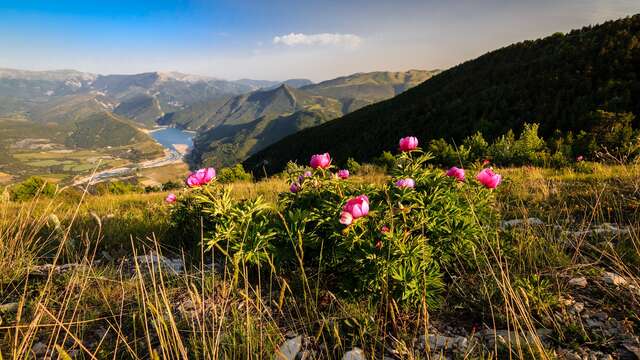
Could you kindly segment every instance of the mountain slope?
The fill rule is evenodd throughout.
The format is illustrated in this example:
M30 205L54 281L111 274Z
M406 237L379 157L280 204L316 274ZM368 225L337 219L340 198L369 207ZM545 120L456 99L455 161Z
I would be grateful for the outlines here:
M105 111L93 114L84 119L73 124L72 129L65 141L66 146L74 148L100 148L109 146L116 147L137 144L151 140L148 135L139 130L132 124L128 121L109 112Z
M227 97L223 97L211 99L204 101L198 102L186 107L182 110L166 114L158 119L158 125L171 125L179 128L195 130L199 129L207 124L217 122L213 119L219 109L227 103L232 97L228 96Z
M538 122L542 136L548 136L556 130L589 130L598 124L590 123L588 114L597 109L615 112L631 112L640 116L640 14L635 16L573 31L565 35L555 34L543 39L518 43L486 54L476 59L459 65L438 75L394 98L362 109L314 128L304 130L268 147L247 160L244 166L261 174L263 167L269 172L281 170L289 159L305 163L312 153L329 151L339 163L350 156L360 161L369 160L383 151L396 149L399 136L416 135L424 143L430 139L444 138L458 141L476 131L481 131L490 138L511 129L519 130L525 122Z
M152 127L156 125L156 122L163 114L161 106L157 98L146 94L139 94L123 101L114 109L114 113L131 119L147 127Z
M192 157L195 163L205 162L216 166L230 165L243 160L250 154L280 138L304 127L318 124L341 115L341 103L335 99L312 95L284 84L275 89L258 91L229 99L223 102L212 104L207 108L210 112L206 123L200 127L199 135L195 138ZM282 130L282 126L274 128L270 123L275 122L291 122L285 128L293 130Z
M334 114L324 112L320 109L315 110L311 108L297 111L289 115L279 116L265 116L249 123L235 124L223 124L200 133L196 138L191 156L194 163L202 163L215 166L230 166L243 160L250 155L260 150L282 138L306 128L316 126L334 118Z
M335 79L316 84L308 84L298 89L285 83L273 89L264 89L247 94L229 98L214 99L193 104L183 110L165 115L159 123L199 131L191 157L194 162L217 166L233 164L260 150L285 136L305 128L317 125L338 117L349 111L379 100L388 98L432 76L438 71L422 71L415 70L407 72L387 72L361 73ZM303 78L287 81L298 85L308 83Z
M308 85L313 84L312 80L304 79L290 79L283 81L256 80L248 79L240 79L235 81L236 83L252 87L254 90L267 89L272 89L277 87L283 84L285 84L291 87L298 88Z
M344 104L343 111L345 113L351 112L370 104L391 98L425 81L435 75L441 72L440 70L433 70L429 71L421 70L412 70L405 72L381 72L359 73L305 86L300 89L318 95L330 97L338 99Z
M116 104L111 98L96 94L82 94L80 95L71 95L55 97L51 101L34 106L27 114L31 120L42 123L52 122L64 125L68 125L78 121L81 121L94 114L112 110Z

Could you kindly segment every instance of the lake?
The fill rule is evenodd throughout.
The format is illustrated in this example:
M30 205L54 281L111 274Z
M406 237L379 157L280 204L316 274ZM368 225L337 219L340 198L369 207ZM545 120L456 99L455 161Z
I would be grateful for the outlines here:
M161 128L150 132L149 135L155 139L159 143L166 148L171 150L180 152L181 149L177 149L174 145L186 145L189 150L193 147L193 136L195 133L191 131L179 130L181 129L166 127L168 128Z

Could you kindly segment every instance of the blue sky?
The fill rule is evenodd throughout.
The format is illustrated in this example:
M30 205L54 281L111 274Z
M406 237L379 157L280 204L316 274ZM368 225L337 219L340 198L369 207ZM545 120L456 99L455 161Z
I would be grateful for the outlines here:
M281 0L263 1L134 1L0 0L0 67L42 70L66 68L98 73L132 73L150 71L176 71L227 78L282 79L298 77L320 80L361 71L446 68L505 45L640 12L640 0L547 0L525 1L478 0L300 1Z

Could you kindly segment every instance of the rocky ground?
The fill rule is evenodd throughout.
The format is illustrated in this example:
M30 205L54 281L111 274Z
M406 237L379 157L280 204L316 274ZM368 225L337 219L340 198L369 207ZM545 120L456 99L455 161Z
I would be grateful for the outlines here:
M429 328L429 334L416 337L408 344L403 342L398 349L391 343L379 354L366 354L362 349L354 348L344 353L342 359L366 359L373 357L387 360L405 358L408 351L418 358L455 359L479 356L484 353L497 352L507 355L510 349L517 358L517 348L535 347L538 339L552 358L575 360L640 359L640 338L633 330L638 327L629 317L629 312L639 310L640 288L635 280L607 271L587 276L573 277L567 276L562 279L566 291L558 296L558 305L552 315L560 329L537 328L534 333L518 332L508 329L494 329L487 324L470 327L450 325L457 323L456 319L432 319ZM181 274L186 270L182 259L165 257L152 253L117 261L119 269L130 276L161 268L173 274ZM316 359L329 352L311 336L288 331L284 340L274 355L281 359ZM30 273L32 277L58 276L89 267L85 264L72 264L52 265L35 266ZM197 316L203 307L201 303L197 305L187 296L177 298L172 310L177 318L188 319ZM113 339L114 334L101 325L84 336L86 348L91 349L101 342ZM46 358L52 355L50 348L45 342L37 341L32 344L31 352L39 358ZM18 311L19 303L0 304L0 313L12 313ZM214 308L216 300L210 298L204 306L206 312ZM106 253L103 257L91 266L95 267L108 260ZM616 297L618 307L611 307L608 299ZM78 349L70 355L80 354L82 350Z

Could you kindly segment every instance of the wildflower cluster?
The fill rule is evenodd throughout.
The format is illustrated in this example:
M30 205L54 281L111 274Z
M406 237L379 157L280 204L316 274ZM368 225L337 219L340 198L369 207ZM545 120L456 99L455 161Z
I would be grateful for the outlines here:
M232 263L240 266L267 264L282 271L294 270L301 264L319 270L318 276L335 291L344 291L355 296L392 297L400 303L416 307L424 298L430 306L437 306L444 283L442 269L466 261L493 220L491 189L495 189L501 182L501 176L488 167L480 169L474 181L465 179L465 170L455 167L443 172L426 165L432 156L420 150L418 138L406 137L399 141L399 153L395 156L388 183L378 186L351 181L348 170L335 168L329 153L313 155L307 167L290 174L290 191L281 194L275 208L260 200L233 201L228 189L215 184L215 169L201 169L190 175L186 182L192 188L181 200L170 194L166 201L179 203L175 206L176 218L204 218L206 240L210 248L216 248L233 259Z

